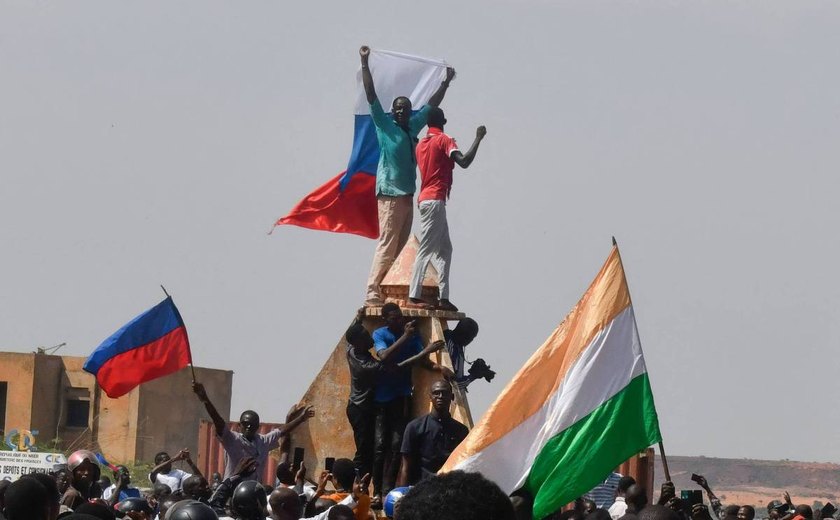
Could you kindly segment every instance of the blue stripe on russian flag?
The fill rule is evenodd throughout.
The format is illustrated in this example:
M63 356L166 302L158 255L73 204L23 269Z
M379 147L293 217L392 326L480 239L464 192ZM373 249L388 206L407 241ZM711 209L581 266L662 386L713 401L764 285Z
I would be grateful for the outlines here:
M357 173L364 173L372 175L376 174L379 159L380 151L373 121L371 115L355 115L353 144L350 157L346 171L340 182L340 188L343 192L353 175Z
M375 126L371 114L356 114L354 122L354 134L352 150L346 171L339 184L341 191L345 190L353 175L360 173L376 175L379 160L380 152ZM420 110L413 110L411 114L415 114Z
M107 361L116 356L156 341L184 325L180 315L171 298L170 296L156 306L136 317L113 334L99 345L86 361L82 369L95 375Z

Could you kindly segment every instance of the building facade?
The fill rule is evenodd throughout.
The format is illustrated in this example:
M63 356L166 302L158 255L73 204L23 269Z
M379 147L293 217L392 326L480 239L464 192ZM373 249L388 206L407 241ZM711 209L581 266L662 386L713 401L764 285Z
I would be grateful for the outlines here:
M85 358L34 353L18 353L2 352L0 356L0 430L6 443L9 432L32 431L41 447L67 452L79 449L90 449L100 452L112 462L151 461L158 451L168 451L171 455L184 447L197 455L200 420L207 418L205 410L195 397L191 388L192 376L189 368L139 386L120 398L110 399L98 386L94 376L82 370ZM232 371L195 367L196 378L203 383L222 417L229 415L232 389Z

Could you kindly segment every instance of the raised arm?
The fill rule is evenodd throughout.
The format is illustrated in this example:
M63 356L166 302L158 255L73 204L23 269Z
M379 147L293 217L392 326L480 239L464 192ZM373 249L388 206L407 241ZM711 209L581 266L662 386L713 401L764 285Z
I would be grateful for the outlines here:
M415 334L415 321L413 320L405 323L404 332L392 345L387 348L377 352L379 359L384 363L403 347Z
M209 399L203 384L194 381L193 386L193 390L204 405L214 425L217 436L221 437L225 429L225 422Z
M150 482L154 485L156 481L156 477L163 467L170 465L177 460L179 460L177 454L174 459L168 459L159 464L155 466L150 470L149 477Z
M696 475L696 479L693 475L691 479L698 483L706 492L708 496L710 504L714 513L715 517L720 518L721 516L722 506L720 501L714 493L711 488L707 480L704 476L700 475Z
M447 67L446 74L446 78L441 84L437 91L432 96L427 103L431 106L438 107L442 101L450 84L452 80L455 76L455 70L451 67Z
M296 405L287 415L287 421L280 429L283 436L287 436L292 431L305 421L314 416L314 408L310 405Z
M354 318L353 325L362 324L363 324L364 319L366 314L366 308L364 307L360 307L357 311L355 316Z
M366 97L369 104L373 103L377 96L375 90L372 76L368 64L370 49L368 46L362 46L359 51L361 60L362 76Z
M111 508L120 501L119 498L120 494L126 486L123 473L121 471L117 472L115 485L115 489L106 502Z
M189 450L185 448L181 450L178 455L183 455L182 461L183 459L189 467L193 475L203 478L205 478L201 471L194 462L191 458Z
M661 486L661 491L659 499L658 504L665 505L672 499L676 496L676 491L675 486L672 481L665 481Z
M441 364L432 361L428 356L419 361L420 365L429 370L439 372L441 376L448 380L452 380L456 377L453 371L447 367Z
M452 370L431 360L428 356L433 353L445 347L445 341L439 340L430 344L419 353L402 361L397 364L398 368L408 365L418 364L432 371L438 371L445 379L453 379L455 375Z
M431 343L427 346L419 353L398 363L397 366L401 367L406 365L415 363L419 361L423 358L445 347L446 345L445 341L439 340Z
M474 141L467 153L463 154L457 150L453 151L451 157L461 168L469 168L475 157L480 143L486 135L486 127L482 125L476 129L476 136Z
M302 517L307 518L314 516L314 506L316 501L325 493L327 484L330 480L331 474L323 470L320 476L314 493L304 506Z

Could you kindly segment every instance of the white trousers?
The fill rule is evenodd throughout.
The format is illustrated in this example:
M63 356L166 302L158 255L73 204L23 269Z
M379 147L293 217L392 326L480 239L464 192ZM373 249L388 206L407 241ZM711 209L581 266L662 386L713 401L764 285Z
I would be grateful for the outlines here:
M449 299L449 273L452 255L452 246L450 238L446 214L446 204L444 200L426 200L419 203L420 222L421 230L420 244L413 269L409 294L411 298L421 298L422 290L422 284L428 265L431 261L439 274L438 283L440 299Z

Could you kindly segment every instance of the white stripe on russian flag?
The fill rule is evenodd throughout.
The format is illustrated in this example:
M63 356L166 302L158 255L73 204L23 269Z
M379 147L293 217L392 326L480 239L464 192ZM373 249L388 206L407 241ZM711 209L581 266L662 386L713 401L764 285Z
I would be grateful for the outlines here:
M447 63L442 60L420 57L391 51L371 49L369 60L369 65L374 82L377 96L385 112L389 112L394 99L400 96L407 96L411 101L414 109L418 109L427 103L429 99L437 90L446 77ZM357 93L354 114L367 116L370 112L362 81L361 68L356 73Z

